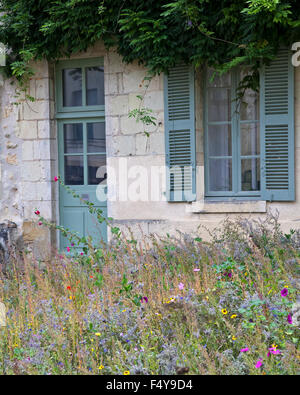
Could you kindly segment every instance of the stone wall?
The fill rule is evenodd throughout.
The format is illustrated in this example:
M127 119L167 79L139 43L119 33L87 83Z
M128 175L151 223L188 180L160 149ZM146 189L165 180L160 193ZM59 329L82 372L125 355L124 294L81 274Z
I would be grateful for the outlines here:
M73 59L80 58L104 57L106 125L108 176L108 215L115 219L115 224L125 230L129 225L138 236L144 233L174 233L178 230L185 232L196 231L200 225L202 236L207 237L207 232L203 227L212 229L228 216L232 218L238 215L257 217L263 216L268 208L280 210L280 216L284 229L299 228L300 224L300 68L296 68L295 81L295 95L296 137L295 141L296 163L296 202L282 203L249 202L241 204L233 203L224 203L209 204L204 201L203 131L201 73L196 75L197 191L197 202L193 204L177 203L167 203L166 197L164 126L163 75L155 76L147 90L143 105L152 109L157 120L157 126L146 127L147 137L143 125L128 117L129 111L138 107L140 102L136 95L144 95L146 69L136 63L127 66L114 51L107 52L101 42L84 53L74 55ZM36 73L30 82L29 94L37 99L34 103L28 102L23 98L18 106L13 105L15 86L9 81L0 80L1 111L0 122L0 165L0 223L10 220L15 223L26 248L32 249L36 257L46 260L56 243L57 235L38 225L34 211L38 208L46 219L58 222L58 189L52 178L58 173L57 146L55 112L54 66L43 62L34 65ZM138 180L147 179L148 189L138 190ZM133 199L128 200L128 187Z
M0 222L11 221L17 224L18 231L28 250L33 250L36 258L46 259L50 253L49 245L55 244L55 235L45 228L37 225L34 210L38 208L47 220L56 220L55 205L57 200L52 179L56 162L56 141L54 117L54 82L53 68L49 66L47 62L34 63L35 76L29 82L28 93L36 99L34 103L26 100L24 94L16 98L15 93L16 86L13 80L4 80L1 89L1 181Z

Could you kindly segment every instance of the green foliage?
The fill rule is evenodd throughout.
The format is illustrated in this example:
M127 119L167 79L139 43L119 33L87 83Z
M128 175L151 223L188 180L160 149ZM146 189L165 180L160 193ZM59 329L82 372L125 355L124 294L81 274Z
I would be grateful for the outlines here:
M154 73L165 71L179 61L192 62L196 67L206 63L223 71L243 62L252 65L255 70L261 60L266 62L272 58L281 44L289 44L299 37L300 2L296 0L240 0L236 1L222 0L209 1L205 0L150 0L146 2L135 0L104 0L100 1L88 0L2 0L0 7L0 39L10 50L7 65L4 69L8 75L14 75L25 84L33 71L28 67L29 60L47 59L55 60L62 56L85 50L99 40L103 40L107 48L114 46L127 63L137 60ZM139 114L140 119L145 115Z

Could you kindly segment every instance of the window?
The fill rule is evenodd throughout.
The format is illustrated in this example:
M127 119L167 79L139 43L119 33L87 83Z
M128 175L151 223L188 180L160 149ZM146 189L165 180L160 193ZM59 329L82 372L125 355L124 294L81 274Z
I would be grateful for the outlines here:
M60 153L61 157L60 170L64 178L65 185L80 186L96 186L105 181L107 176L106 171L102 170L106 167L106 155L104 99L104 74L103 59L86 59L82 60L72 60L59 62L57 66L57 114L60 145Z
M261 187L260 166L260 138L259 103L259 94L249 89L245 93L242 99L236 101L236 91L239 83L249 71L245 68L236 70L222 76L217 75L213 78L214 71L210 69L206 72L205 101L205 181L207 197L230 196L259 196Z
M295 201L295 181L294 68L291 61L291 51L287 48L278 49L277 57L267 65L262 65L260 72L260 94L247 90L241 103L234 100L239 82L249 70L240 69L211 81L212 70L208 70L205 80L204 93L205 100L204 115L205 142L204 146L205 164L205 179L200 179L200 171L196 181L197 167L201 164L196 162L196 141L200 141L199 130L196 130L195 117L201 118L200 112L195 114L195 71L192 65L177 64L164 75L165 139L166 178L167 184L166 196L169 202L191 202L197 199L196 189L201 193L205 184L206 197L215 199L232 198L262 199L268 201ZM198 153L202 152L201 144L198 148Z

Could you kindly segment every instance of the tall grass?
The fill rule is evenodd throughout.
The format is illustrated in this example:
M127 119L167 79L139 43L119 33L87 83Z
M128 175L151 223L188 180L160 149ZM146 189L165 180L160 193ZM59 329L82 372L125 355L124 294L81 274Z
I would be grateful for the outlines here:
M121 235L108 245L98 246L97 251L91 247L88 254L70 256L58 254L50 261L42 264L25 255L22 269L12 262L9 272L0 273L0 299L7 307L7 327L0 330L0 374L181 374L299 374L299 328L293 319L299 285L300 233L295 231L285 234L281 232L276 217L270 216L264 221L226 221L218 232L214 232L212 242L204 242L196 235L180 234L176 237L145 236L140 243L130 236Z

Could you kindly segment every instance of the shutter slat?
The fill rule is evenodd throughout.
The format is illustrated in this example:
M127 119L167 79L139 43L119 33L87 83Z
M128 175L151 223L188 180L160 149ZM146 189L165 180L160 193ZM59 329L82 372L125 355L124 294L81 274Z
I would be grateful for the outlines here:
M294 192L294 94L293 85L294 81L293 68L291 61L291 55L288 49L281 49L278 54L277 58L268 66L264 66L261 75L261 131L262 135L261 142L262 168L262 197L266 200L291 201L295 199Z
M188 65L180 64L170 70L168 75L165 75L164 80L165 112L165 135L167 175L167 190L168 200L173 202L178 201L194 201L196 196L195 190L196 188L195 181L196 165L195 160L196 156L195 143L194 96L194 72Z

